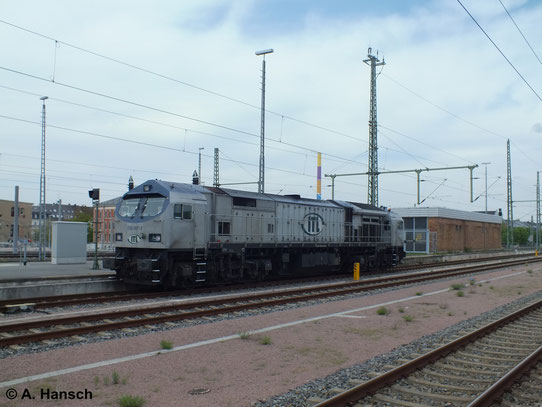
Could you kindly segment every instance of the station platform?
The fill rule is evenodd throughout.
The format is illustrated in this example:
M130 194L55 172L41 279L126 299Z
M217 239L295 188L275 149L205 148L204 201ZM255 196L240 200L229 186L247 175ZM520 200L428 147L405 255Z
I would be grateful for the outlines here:
M115 272L108 269L102 270L101 261L99 270L93 270L93 261L88 261L84 264L53 264L48 260L43 262L28 262L25 266L18 262L0 263L0 283L21 282L41 280L45 280L49 281L54 280L100 278L115 277Z

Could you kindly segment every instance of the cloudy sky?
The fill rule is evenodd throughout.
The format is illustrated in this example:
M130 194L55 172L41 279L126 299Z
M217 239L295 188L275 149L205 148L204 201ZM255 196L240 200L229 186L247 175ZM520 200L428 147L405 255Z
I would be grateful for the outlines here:
M316 197L316 152L323 153L323 174L367 172L370 67L363 63L369 47L387 62L378 75L379 170L388 171L480 165L474 172L474 203L470 203L470 185L468 169L422 172L421 205L473 210L484 210L484 162L488 162L488 208L506 210L506 140L511 139L514 217L528 220L535 212L535 200L536 171L542 170L542 62L542 2L531 0L462 0L463 4L526 81L521 78L456 0L421 1L317 0L230 0L49 2L0 0L0 199L13 199L15 185L19 185L21 201L39 202L41 120L42 96L47 96L46 160L47 202L90 204L87 190L100 187L102 201L124 194L130 175L138 185L149 178L188 183L198 164L198 148L202 149L202 177L206 185L213 185L213 148L220 148L220 182L254 182L258 180L261 60L254 51L271 48L276 52L267 56L266 115L266 192ZM379 175L379 204L393 207L412 207L416 201L416 173ZM367 175L336 178L335 198L360 202L367 201ZM330 179L323 179L323 198L331 199ZM504 9L504 5L531 46L532 51ZM256 190L256 184L247 184L238 188Z

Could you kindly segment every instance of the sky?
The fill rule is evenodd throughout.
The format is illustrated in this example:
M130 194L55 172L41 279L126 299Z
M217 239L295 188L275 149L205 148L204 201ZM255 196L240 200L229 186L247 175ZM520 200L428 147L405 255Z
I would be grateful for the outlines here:
M203 184L213 185L214 148L220 149L220 184L246 183L232 187L256 192L258 178L262 57L254 52L273 47L274 53L266 56L265 192L316 197L317 152L322 152L322 174L366 173L369 126L370 67L364 63L369 49L386 63L377 70L378 158L379 172L473 166L473 200L471 204L469 169L421 171L420 206L477 211L485 209L485 167L487 163L487 209L507 209L507 139L511 143L514 219L528 220L536 214L536 179L542 163L542 62L542 0L460 0L504 55L500 53L457 1L265 0L106 1L83 2L0 1L0 199L14 200L15 185L20 187L20 201L39 203L42 103L39 97L46 96L46 201L90 205L88 189L100 188L102 201L123 195L131 175L137 185L151 179L190 183L201 151ZM415 172L379 175L379 204L394 208L418 205ZM367 199L367 175L336 177L335 199L365 203ZM322 198L331 199L331 179L322 178Z

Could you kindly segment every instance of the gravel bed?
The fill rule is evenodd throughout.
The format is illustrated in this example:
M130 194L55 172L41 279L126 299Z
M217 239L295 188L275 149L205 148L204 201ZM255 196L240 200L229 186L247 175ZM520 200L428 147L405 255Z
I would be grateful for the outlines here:
M252 310L240 311L229 314L222 314L211 317L201 318L177 322L173 321L166 324L156 324L155 328L137 327L130 328L131 332L116 330L107 332L108 336L93 334L79 335L83 340L78 340L70 338L59 338L47 343L42 342L25 344L17 348L5 347L0 349L0 360L9 357L32 353L37 353L74 346L79 346L91 343L108 341L109 340L129 337L198 325L213 323L218 321L236 319L311 306L320 304L382 293L412 287L420 284L413 284L355 293L299 302ZM111 306L132 305L150 305L154 303L144 300L139 301L128 301L120 303L111 304ZM97 304L85 304L71 307L71 311L84 310L95 308ZM279 288L284 289L284 284L276 287L264 287L260 289L254 289L246 293L252 293ZM31 313L29 315L40 313L55 314L59 309L52 308ZM297 288L307 286L306 283L294 283L287 288ZM188 297L194 299L205 297L209 294L196 294ZM432 281L457 280L457 276ZM351 282L351 279L338 279L337 282ZM239 290L221 294L240 294ZM364 275L363 278L371 278L376 275ZM168 301L163 298L157 301L163 302ZM171 297L170 300L178 299L178 297ZM462 277L469 278L469 274ZM66 311L66 307L60 310Z
M253 404L254 407L303 406L312 406L307 400L314 397L327 398L332 396L330 390L337 387L342 388L349 388L349 380L370 380L370 372L383 372L386 365L399 365L401 359L411 359L412 353L423 353L449 342L451 338L475 329L502 317L513 311L542 298L542 291L538 292L517 300L511 303L494 309L478 316L458 323L434 334L424 336L408 344L394 349L390 352L376 357L365 362L338 371L326 377L307 383L281 395L275 396L267 400Z

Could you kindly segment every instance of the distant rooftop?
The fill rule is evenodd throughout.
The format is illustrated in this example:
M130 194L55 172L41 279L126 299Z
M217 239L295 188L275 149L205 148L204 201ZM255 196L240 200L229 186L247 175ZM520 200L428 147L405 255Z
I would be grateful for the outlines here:
M409 208L393 208L392 210L403 217L416 217L439 218L443 218L463 220L502 224L502 217L497 215L477 212L464 211L453 209L437 207L432 208L428 207L413 207Z

